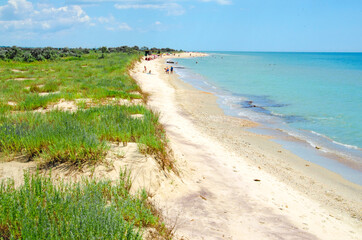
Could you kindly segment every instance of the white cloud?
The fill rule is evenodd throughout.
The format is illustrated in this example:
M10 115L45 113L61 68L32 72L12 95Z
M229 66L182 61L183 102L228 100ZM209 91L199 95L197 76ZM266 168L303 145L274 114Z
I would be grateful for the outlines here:
M111 17L106 18L108 17L100 17L97 19L100 23L104 24L105 23L109 23L116 20L114 18L113 16L109 16Z
M133 29L126 23L118 23L116 24L115 24L111 26L106 26L106 29L110 31L129 31Z
M17 20L25 13L33 10L33 7L31 2L27 2L26 0L9 0L7 5L1 6L0 7L0 20L5 19L7 19L11 21L13 20Z
M114 6L118 9L124 10L127 9L150 9L163 11L167 12L167 15L173 15L177 16L182 15L186 12L183 6L185 2L191 2L196 0L147 0L149 1L141 0L107 0L113 2L118 2ZM197 0L203 2L214 2L221 5L228 5L232 4L232 0ZM105 2L102 0L94 0L91 2ZM83 0L84 2L88 2L90 0Z
M4 29L7 30L31 30L56 31L62 29L70 28L78 24L90 23L90 18L79 5L73 5L56 8L49 5L43 5L39 4L35 6L29 1L23 0L8 0L7 4L0 7L0 30Z
M232 4L232 1L230 0L200 0L203 2L215 2L221 5L228 5Z
M123 10L124 9L150 9L159 10L167 12L167 15L174 15L176 16L183 15L185 12L184 8L179 4L177 3L171 2L158 3L160 2L152 3L143 4L145 3L139 3L133 4L128 1L129 2L115 4L115 8Z
M105 29L109 30L110 31L129 31L133 29L126 23L124 22L119 22L111 15L108 17L100 17L96 19L99 23L104 25Z
M118 25L118 29L121 30L132 30L132 28L126 23L119 23Z
M196 1L201 2L213 2L217 3L221 5L228 5L232 4L232 0L68 0L68 2L71 2L79 4L87 4L112 2L121 4L122 5L156 5L170 3L177 3L181 4L183 3L192 2L191 3Z

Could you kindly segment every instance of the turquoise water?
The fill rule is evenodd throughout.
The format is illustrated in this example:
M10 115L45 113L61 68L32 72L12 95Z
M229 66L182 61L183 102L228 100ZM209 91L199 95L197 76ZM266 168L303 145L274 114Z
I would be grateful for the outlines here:
M182 79L201 89L215 93L219 98L219 103L227 114L251 119L308 142L313 147L318 146L324 151L338 154L343 157L356 162L355 168L361 168L362 158L362 53L277 53L233 52L213 52L207 57L199 58L179 59L175 69Z

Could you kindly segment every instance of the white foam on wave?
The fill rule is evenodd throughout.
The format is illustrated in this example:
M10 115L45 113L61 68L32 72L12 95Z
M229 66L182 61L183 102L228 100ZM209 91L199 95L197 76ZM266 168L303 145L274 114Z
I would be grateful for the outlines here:
M302 140L306 142L311 146L314 148L318 147L321 145L316 142L308 138L308 137L298 133L295 131L290 131L282 129L278 129L281 131L286 134L295 138L299 140ZM325 151L324 149L320 149L320 150Z
M275 116L281 117L281 118L285 116L284 114L273 112L275 111L270 111L271 114Z
M324 135L311 130L308 132L312 132L311 133L324 138L327 139L335 144L345 147L349 149L362 150L358 147L353 145L345 144L338 142Z
M343 146L350 149L361 150L359 147L352 145L344 144L333 140L332 142L339 145Z
M362 163L362 151L358 147L339 143L335 141L320 133L314 131L304 130L295 130L277 129L284 133L301 141L304 141L312 147L317 149L322 152L326 153L330 153L336 155L353 162Z
M229 95L218 95L222 100L222 104L226 105L231 107L236 106L240 107L240 103L244 101L247 101L248 99L244 97Z

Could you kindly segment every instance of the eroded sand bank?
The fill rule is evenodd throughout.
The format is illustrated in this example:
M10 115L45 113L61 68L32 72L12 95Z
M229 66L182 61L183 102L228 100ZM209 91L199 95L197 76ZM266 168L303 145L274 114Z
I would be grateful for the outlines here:
M253 122L226 116L217 105L215 96L195 89L179 80L175 74L164 74L166 57L152 61L143 61L137 64L131 73L144 91L150 93L149 107L161 113L160 119L165 127L181 174L180 178L175 177L163 182L160 188L155 190L153 200L161 207L163 212L172 222L176 222L177 236L189 239L360 239L362 235L361 213L362 207L362 187L349 182L335 174L296 156L270 140L270 137L259 135L245 131L246 127L255 126ZM151 74L143 72L145 65ZM190 57L189 52L179 57Z

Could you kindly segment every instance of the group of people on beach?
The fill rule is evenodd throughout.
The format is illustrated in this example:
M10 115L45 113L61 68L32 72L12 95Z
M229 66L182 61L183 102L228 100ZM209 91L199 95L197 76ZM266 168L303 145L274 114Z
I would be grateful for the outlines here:
M164 69L166 74L172 73L171 74L173 73L173 66L170 67L170 69L167 65Z
M173 66L169 67L170 66L166 66L164 69L166 74L171 74L169 73L173 74L174 69ZM144 68L143 73L147 73L147 68L145 65ZM148 73L151 74L151 70L150 69Z

